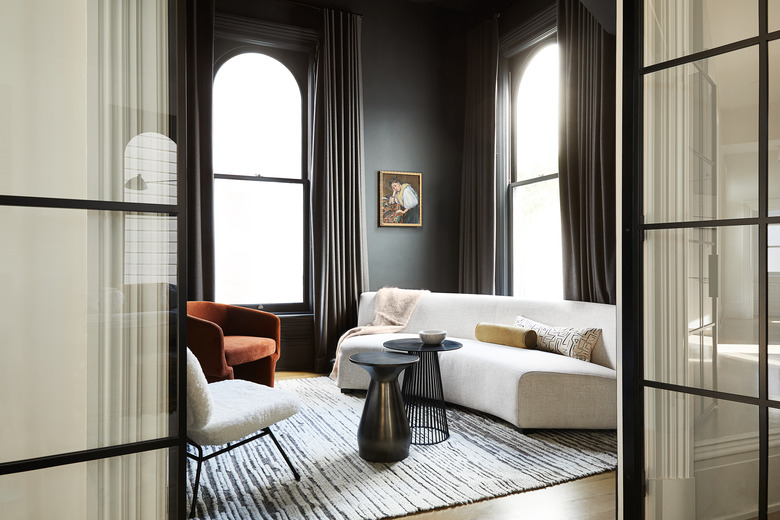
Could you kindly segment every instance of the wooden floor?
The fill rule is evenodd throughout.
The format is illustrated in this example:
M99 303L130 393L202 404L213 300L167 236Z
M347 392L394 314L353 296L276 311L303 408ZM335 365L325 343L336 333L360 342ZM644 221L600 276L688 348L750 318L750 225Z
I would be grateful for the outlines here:
M616 518L616 472L612 471L535 491L531 491L483 501L472 504L401 517L406 520L571 520L577 519L600 520L612 520ZM277 380L311 377L322 375L302 372L277 372L276 376Z

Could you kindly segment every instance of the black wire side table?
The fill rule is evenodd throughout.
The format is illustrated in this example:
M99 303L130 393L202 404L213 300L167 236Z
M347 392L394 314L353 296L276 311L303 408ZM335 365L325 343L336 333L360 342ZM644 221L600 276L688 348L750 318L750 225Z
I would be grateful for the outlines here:
M411 444L426 445L441 443L449 437L449 433L439 364L438 353L462 348L462 343L446 339L439 345L428 345L416 338L408 338L388 341L383 344L385 348L405 352L419 357L419 362L409 367L405 372L402 389L403 398L411 432Z

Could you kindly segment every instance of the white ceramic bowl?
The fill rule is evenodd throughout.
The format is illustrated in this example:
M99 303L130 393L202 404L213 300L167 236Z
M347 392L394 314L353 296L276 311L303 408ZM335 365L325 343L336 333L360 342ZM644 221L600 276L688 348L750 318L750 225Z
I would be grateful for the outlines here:
M445 330L431 329L426 329L418 332L420 338L422 342L428 345L440 345L445 338L447 334Z

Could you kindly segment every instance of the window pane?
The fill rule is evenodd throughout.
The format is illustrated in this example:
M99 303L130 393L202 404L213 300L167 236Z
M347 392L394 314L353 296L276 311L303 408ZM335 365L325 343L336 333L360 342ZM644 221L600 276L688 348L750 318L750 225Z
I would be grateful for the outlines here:
M167 215L145 214L146 223L163 231L133 238L132 247L125 229L127 213L0 206L0 240L14 246L3 248L0 258L0 329L3 335L3 361L0 365L0 395L15 397L0 399L0 416L14 419L12 428L0 428L0 462L153 439L169 435L169 361L170 341L176 341L175 286L169 285L167 275L175 273L175 252L165 279L154 283L131 275L138 259L169 257L170 234L175 237L176 221Z
M4 520L55 519L60 520L99 520L129 518L161 520L167 518L169 501L175 501L174 497L168 496L168 470L169 452L165 449L83 463L74 464L27 472L0 476L0 509ZM57 425L50 423L50 428L57 429Z
M757 518L759 479L759 407L739 403L705 398L657 389L647 388L645 392L645 459L647 483L647 494L645 500L645 518L652 520L671 518L700 519ZM769 481L770 489L773 485L771 476Z
M647 379L656 381L758 397L758 326L757 311L758 233L756 226L734 226L719 230L709 228L647 231L644 280L645 302L645 372Z
M216 301L233 304L270 303L303 303L304 271L304 190L302 184L220 179L215 179Z
M532 184L517 186L512 189L513 295L533 299L563 299L561 227L559 193L559 182L556 178Z
M645 5L645 32L644 37L645 65L650 65L695 53L758 35L758 0L646 0Z
M230 59L221 67L215 77L213 91L213 151L214 173L221 174L290 178L302 178L302 139L301 116L302 102L300 88L290 71L277 60L259 53L245 53Z
M558 109L559 75L558 46L554 44L544 47L535 54L524 71L515 102L516 118L516 181L523 180L543 175L558 173Z
M753 47L653 73L645 76L644 139L644 206L646 221L650 223L747 217L751 208L757 209L758 183L758 47Z

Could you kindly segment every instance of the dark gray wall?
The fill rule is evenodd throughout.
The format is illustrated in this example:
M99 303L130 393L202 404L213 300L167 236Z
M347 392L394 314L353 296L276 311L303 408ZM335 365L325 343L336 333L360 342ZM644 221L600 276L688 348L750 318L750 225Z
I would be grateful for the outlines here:
M556 0L520 0L504 5L501 10L500 27L502 31L510 30L536 15L545 9L556 4ZM579 0L586 8L610 34L615 34L616 28L616 0Z
M384 12L364 17L364 72L366 155L367 225L371 288L376 289L385 285L450 292L458 291L459 230L464 104L464 84L465 32L456 15L410 4L402 10L385 3ZM378 174L379 170L422 172L422 228L378 227Z
M425 288L436 291L456 292L458 288L459 217L464 107L466 15L455 11L399 0L373 0L369 2L356 0L312 0L307 3L342 9L363 14L364 111L366 172L365 189L370 288L374 290L386 285L410 288ZM422 172L422 228L378 227L378 174L380 170ZM273 0L216 0L217 11L284 23L316 28L320 22L318 11Z
M508 30L553 4L556 0L481 0L470 3L475 15L431 5L447 5L446 1L411 2L404 0L300 0L308 4L335 8L363 14L364 105L366 170L365 189L370 288L374 290L386 285L449 292L458 291L459 234L465 75L465 43L467 29L481 19L501 10L500 29ZM422 172L423 224L421 228L378 227L378 170ZM320 27L320 15L317 10L276 0L216 0L217 11L312 28ZM582 0L606 27L611 23L614 32L615 0Z

